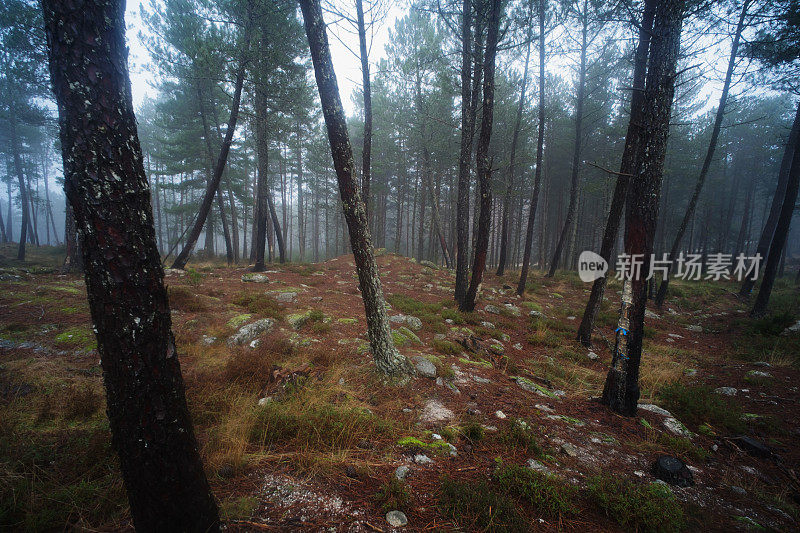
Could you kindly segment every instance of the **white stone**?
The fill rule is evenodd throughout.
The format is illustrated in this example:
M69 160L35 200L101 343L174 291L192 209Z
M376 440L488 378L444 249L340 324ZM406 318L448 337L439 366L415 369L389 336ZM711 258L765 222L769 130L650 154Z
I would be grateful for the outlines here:
M407 525L408 521L406 515L402 511L394 510L386 513L386 520L389 525L393 527L403 527Z
M721 395L730 396L734 396L736 395L738 391L736 388L732 387L719 387L714 390L714 392Z
M427 424L433 424L448 421L454 417L454 413L438 401L432 399L427 401L420 416L420 422Z
M672 416L670 412L656 405L652 404L638 404L638 408L646 411L661 415L661 416L670 417Z
M503 411L499 410L495 412L495 416L499 419L505 419L507 418Z

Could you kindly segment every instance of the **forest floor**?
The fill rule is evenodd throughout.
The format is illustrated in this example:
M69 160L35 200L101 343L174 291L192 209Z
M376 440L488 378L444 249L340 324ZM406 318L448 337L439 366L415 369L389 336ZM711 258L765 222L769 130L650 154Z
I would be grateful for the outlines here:
M597 401L610 360L620 285L611 280L591 353L573 340L590 287L568 272L549 279L534 271L524 299L513 295L515 272L503 278L487 273L475 314L459 313L452 304L453 273L388 253L377 258L399 349L418 366L418 376L387 381L375 373L365 338L365 318L351 255L316 264L269 265L266 280L246 281L248 270L200 262L185 272L167 271L173 322L188 398L208 475L229 531L392 531L386 512L401 509L408 518L407 531L564 531L797 530L800 517L800 334L780 335L797 317L800 288L779 281L769 318L757 321L746 318L746 305L734 297L736 284L725 282L676 282L664 309L647 318L641 376L642 404L660 406L642 408L634 419L614 415ZM0 530L132 530L105 414L101 372L81 276L57 274L58 250L33 252L28 264L12 262L13 249L1 248L0 261ZM660 455L673 455L688 463L695 484L687 488L658 483L651 468ZM267 317L273 321L267 332L232 346L228 341L242 327ZM736 440L744 434L757 442Z

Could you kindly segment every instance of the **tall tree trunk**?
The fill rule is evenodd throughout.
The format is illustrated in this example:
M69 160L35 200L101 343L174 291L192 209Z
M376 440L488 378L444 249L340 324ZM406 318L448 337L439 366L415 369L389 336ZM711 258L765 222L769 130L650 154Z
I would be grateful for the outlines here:
M798 195L798 190L800 183L800 150L794 149L791 166L788 177L785 194L780 212L771 241L761 284L750 314L751 318L759 318L765 315L781 258L786 252L787 239Z
M527 86L530 55L532 41L533 15L533 0L529 0L529 18L526 51L522 81L520 91L520 95L512 138L510 153L510 159L503 203L500 240L499 259L497 275L502 276L505 270L508 253L509 225L509 211L511 207L511 200L515 186L515 159L525 101L525 97Z
M373 217L370 208L371 151L372 129L372 109L370 75L364 15L362 0L356 0L358 34L359 38L361 68L362 72L363 101L364 105L364 126L362 160L362 191L368 222Z
M538 132L537 145L536 168L526 230L525 246L522 260L521 273L517 288L517 295L523 296L527 283L532 246L533 234L542 174L544 137L545 129L545 61L546 50L545 45L545 32L546 0L539 0L539 92L538 115ZM541 245L542 239L540 239L540 256L541 254Z
M21 230L18 248L17 261L25 261L27 234L30 225L29 218L29 205L20 152L21 148L17 130L16 110L9 109L10 133L15 171L17 175L20 194L20 202L22 211L21 222Z
M206 189L197 217L183 249L173 263L172 268L180 269L184 268L202 230L214 199L217 194L220 182L226 163L238 117L242 88L249 49L250 31L250 22L248 21L245 31L245 36L242 54L236 76L235 86L231 111L227 126L225 137L222 144L213 175Z
M492 203L491 192L491 163L488 153L493 121L495 61L499 34L499 24L502 0L491 0L485 56L483 64L483 110L480 133L476 150L477 172L480 190L480 209L471 280L466 294L459 307L463 311L473 311L478 290L484 273L491 221L491 207Z
M671 262L668 272L660 284L655 301L655 305L660 308L663 304L667 293L673 258L677 256L683 236L687 228L689 221L693 215L707 175L711 165L719 136L727 102L732 76L736 61L741 35L744 28L747 13L751 0L745 0L742 5L740 15L734 36L722 92L720 98L711 137L704 161L691 198L684 216L677 232L671 248L669 258Z
M796 113L782 158L775 193L772 199L768 217L765 223L757 245L756 254L763 258L767 256L783 202L794 153L800 143L800 102L799 100ZM743 281L739 294L739 298L748 298L755 283L751 276Z
M302 155L302 133L299 120L296 123L297 147L296 159L297 171L297 216L298 220L297 229L298 237L299 259L302 263L305 259L305 254L306 236L305 227L306 223L304 211L303 183L304 177Z
M472 127L475 123L470 119L474 115L471 104L472 100L471 82L472 78L472 37L471 33L472 25L472 0L463 0L462 13L462 50L461 85L461 135L458 174L458 187L456 211L456 275L454 297L455 301L460 304L466 294L468 279L469 241L469 212L470 170L473 134Z
M623 272L628 277L623 284L622 305L613 360L606 380L602 400L614 411L625 416L636 415L640 391L638 382L642 348L645 309L647 300L647 266L653 248L671 111L675 88L676 66L679 57L681 28L684 11L684 0L662 0L656 7L643 107L642 127L644 134L638 145L637 164L634 179L630 180L627 193L625 252L631 256L638 255L646 259L641 272L631 271Z
M13 204L13 200L11 190L11 181L10 179L6 182L7 186L7 196L8 200L7 215L7 221L6 225L8 237L9 242L13 242L13 212L12 208Z
M588 0L584 0L582 20L580 59L575 124L575 139L571 173L570 196L566 217L556 246L547 277L553 277L561 259L563 248L574 222L577 199L578 177L581 164L583 128L582 129L587 71L588 23Z
M300 0L304 23L312 58L314 69L340 192L344 216L347 223L366 315L368 334L373 356L378 370L386 374L395 374L408 371L410 364L395 348L392 340L381 283L372 247L365 209L360 193L354 167L354 160L330 52L325 25L319 0Z
M630 116L620 170L617 179L601 245L600 255L609 263L619 229L619 225L627 191L629 180L638 165L637 157L639 145L645 133L642 128L645 81L653 21L657 0L646 0L639 35L639 42L635 53ZM587 347L592 345L591 338L595 320L601 306L607 282L607 275L595 280L577 334L577 340Z
M5 224L3 221L2 215L0 215L0 242L5 243L9 242L9 238L6 232Z
M49 53L51 79L58 104L66 193L74 212L86 268L86 286L102 364L113 445L119 457L134 525L138 531L216 531L219 527L218 510L205 475L186 402L159 254L156 245L151 203L134 116L127 67L127 48L124 36L124 2L83 2L79 8L57 0L42 0Z

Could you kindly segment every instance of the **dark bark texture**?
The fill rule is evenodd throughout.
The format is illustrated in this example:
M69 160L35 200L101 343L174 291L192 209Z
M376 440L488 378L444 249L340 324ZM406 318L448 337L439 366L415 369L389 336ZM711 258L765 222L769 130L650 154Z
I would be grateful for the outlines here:
M675 89L676 66L680 48L680 39L684 8L684 0L664 0L656 7L644 98L642 124L644 134L637 151L637 168L628 186L626 215L625 250L627 254L649 258L653 248L670 117ZM644 320L647 297L646 264L643 273L624 283L620 328L617 332L617 346L605 384L602 400L614 411L625 416L636 415L640 391L638 382L642 348ZM625 297L628 290L630 298Z
M58 105L66 195L73 209L84 258L87 293L101 357L113 445L118 455L135 527L140 531L212 531L218 529L218 512L201 463L187 405L171 325L170 313L156 241L149 192L133 111L124 34L124 3L115 1L78 1L42 0L52 82Z
M472 0L464 0L462 8L462 56L461 79L461 134L458 176L456 215L456 275L454 297L455 301L460 304L465 296L468 282L468 274L469 208L470 170L472 147L471 106L472 96L471 92L472 38L471 34L472 20Z
M476 151L477 173L480 190L479 214L471 281L464 299L459 306L462 311L473 311L479 287L481 283L485 268L491 221L491 206L492 202L491 191L491 162L488 155L493 123L495 61L499 34L499 23L502 5L501 0L492 0L487 30L486 50L483 65L483 112L479 137Z
M409 363L395 348L392 339L379 274L374 256L364 203L361 196L355 172L354 159L330 52L325 25L319 0L301 0L300 3L311 54L340 193L345 220L347 224L366 315L368 334L372 352L378 370L386 374L397 374L409 371Z
M631 103L631 112L619 174L616 182L611 205L601 245L600 255L610 264L612 251L616 240L630 177L637 167L638 147L644 132L642 128L645 78L656 0L647 0L644 7L637 48L635 53ZM592 344L591 337L595 320L601 306L607 282L607 276L595 280L577 335L577 340L589 348Z

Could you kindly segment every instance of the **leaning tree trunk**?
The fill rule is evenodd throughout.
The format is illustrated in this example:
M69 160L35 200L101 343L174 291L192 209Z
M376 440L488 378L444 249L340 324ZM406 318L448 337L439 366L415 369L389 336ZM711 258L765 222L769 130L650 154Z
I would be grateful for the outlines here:
M800 101L798 107L782 158L776 189L771 204L769 213L757 245L756 254L763 258L767 256L777 222L779 217L794 154L800 142ZM748 298L755 283L754 277L748 276L743 283L739 293L739 298Z
M218 531L218 510L205 475L186 402L179 362L171 329L171 319L156 242L149 191L132 105L124 29L124 2L83 1L79 6L57 0L42 0L49 52L50 74L58 106L66 195L74 211L84 257L87 292L103 370L112 443L119 457L134 525L138 531Z
M635 54L630 117L622 160L602 241L600 254L607 262L611 263L611 254L616 240L630 177L636 169L638 162L636 158L640 142L644 132L642 128L645 77L656 0L646 0L639 35L639 41ZM585 346L590 347L594 322L601 306L608 277L604 276L595 281L577 333L577 340Z
M750 4L750 0L745 0L742 6L730 53L724 84L715 118L711 137L704 161L691 198L684 216L674 239L669 256L670 262L667 273L661 282L655 300L655 305L660 308L665 300L669 284L669 277L672 267L673 258L677 256L683 236L693 215L707 175L709 171L717 144L725 111L733 72L736 62L737 54L741 36L744 27L747 10Z
M187 238L186 244L173 263L172 268L183 269L186 265L202 230L217 192L226 163L237 122L249 46L250 32L250 22L248 21L245 30L245 37L239 66L237 71L232 105L225 136L219 154L212 178L209 182L203 197L196 220Z
M532 245L535 219L537 208L542 172L545 125L545 112L544 108L545 96L545 16L546 0L539 0L539 92L537 153L534 183L527 223L525 245L522 262L520 277L517 288L517 294L522 296L526 289Z
M474 310L478 289L481 283L485 268L491 220L491 162L488 154L493 122L494 86L495 62L499 32L499 22L502 4L502 0L492 0L488 24L485 56L483 64L483 111L480 134L476 151L477 169L480 191L480 209L472 272L472 276L469 287L463 301L459 305L460 310L469 312Z
M362 0L356 0L358 33L360 50L360 57L362 73L363 98L364 108L364 129L362 159L362 191L368 222L371 218L370 205L371 151L372 131L372 114L371 91L369 63L367 48L366 34Z
M471 103L472 99L471 90L472 41L471 33L472 19L471 12L472 4L471 0L464 0L462 8L462 56L461 79L461 137L459 158L456 213L456 274L454 296L455 301L460 304L466 293L468 277L469 208L470 170L473 137L471 115Z
M505 271L508 253L509 225L509 212L511 208L511 199L515 184L515 161L523 111L525 103L525 99L528 77L533 25L531 20L528 25L526 53L520 95L512 138L508 174L502 208L501 232L500 241L499 260L496 274L501 277ZM529 19L532 19L533 5L533 0L529 0Z
M662 0L656 8L643 106L642 128L644 133L637 150L637 168L628 186L625 239L625 253L649 258L652 252L672 105L675 89L676 66L679 54L681 29L684 7L684 0ZM622 305L613 360L605 384L602 400L614 411L625 416L636 415L640 392L638 383L642 346L645 309L647 300L647 260L641 272L627 271L623 273L627 278L623 285Z
M794 150L791 167L787 181L785 195L778 220L771 241L761 284L753 307L750 313L751 318L761 318L766 312L770 297L781 258L786 253L787 237L795 207L800 183L800 150Z
M348 228L366 314L368 334L373 355L378 370L386 374L396 374L408 371L409 363L396 349L393 344L379 275L372 247L365 209L355 174L353 155L330 52L325 25L319 0L301 0L300 3L315 72L316 79L338 182L344 215Z
M575 124L575 138L571 174L570 197L564 224L557 242L547 277L553 277L558 266L567 237L574 223L577 200L578 176L581 163L581 157L583 130L582 129L587 71L588 21L588 0L585 0L584 5L581 38L580 60Z

